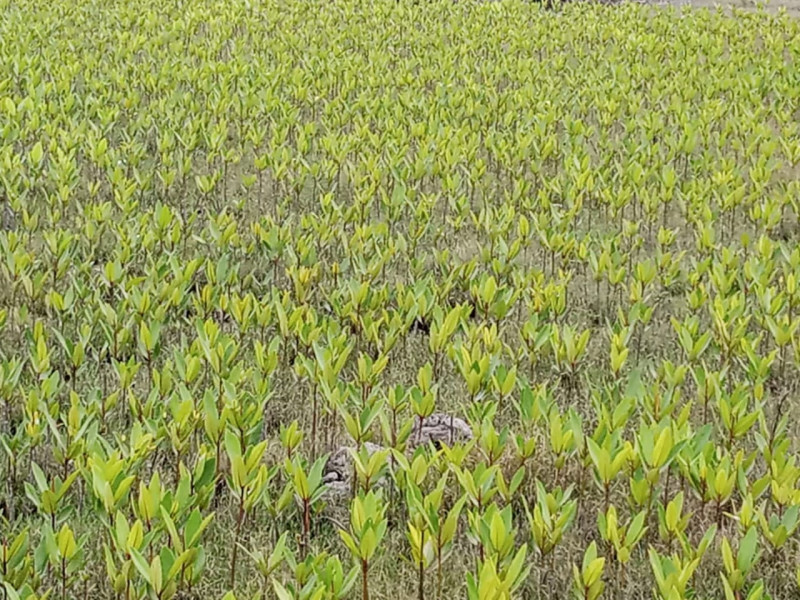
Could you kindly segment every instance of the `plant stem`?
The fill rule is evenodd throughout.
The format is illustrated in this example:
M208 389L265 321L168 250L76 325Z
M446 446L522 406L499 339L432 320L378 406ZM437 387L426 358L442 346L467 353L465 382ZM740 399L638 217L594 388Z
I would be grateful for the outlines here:
M62 591L62 600L66 600L67 575L66 574L66 558L62 558L61 563L61 569Z
M245 500L245 491L242 490L240 499L238 516L237 517L233 547L232 552L230 571L230 589L234 590L235 579L236 563L238 550L238 546L241 528L245 514L244 504Z
M423 529L421 533L420 553L420 557L418 573L418 600L424 600L424 554L425 536L425 532Z
M442 586L442 559L441 554L442 550L441 543L439 543L437 551L437 599L441 600Z
M303 556L305 557L307 550L308 543L310 531L310 504L309 499L303 498L303 537L302 548Z
M362 600L369 600L368 581L368 561L365 559L361 559L362 585Z
M311 454L312 460L316 460L317 456L317 434L318 408L317 404L316 381L312 386L312 443Z

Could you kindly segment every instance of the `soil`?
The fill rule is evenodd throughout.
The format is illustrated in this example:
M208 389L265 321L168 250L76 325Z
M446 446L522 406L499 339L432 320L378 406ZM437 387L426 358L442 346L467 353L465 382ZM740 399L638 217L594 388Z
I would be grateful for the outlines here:
M718 6L730 10L756 10L759 4L753 0L655 0L652 4L659 5L668 5L680 7L706 8L713 10ZM776 12L782 8L785 8L787 13L794 17L800 17L800 0L771 0L763 4L767 10Z

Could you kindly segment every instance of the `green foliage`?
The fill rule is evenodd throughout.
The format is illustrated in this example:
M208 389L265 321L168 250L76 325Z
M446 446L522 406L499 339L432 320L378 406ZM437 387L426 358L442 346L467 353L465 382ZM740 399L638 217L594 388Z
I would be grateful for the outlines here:
M770 598L796 585L780 566L793 559L800 527L800 485L794 413L800 362L799 135L797 108L798 20L765 9L716 11L568 2L552 10L536 3L364 0L198 2L0 2L0 158L0 595L3 600L61 598L263 598L335 600L357 596L495 599L562 597Z

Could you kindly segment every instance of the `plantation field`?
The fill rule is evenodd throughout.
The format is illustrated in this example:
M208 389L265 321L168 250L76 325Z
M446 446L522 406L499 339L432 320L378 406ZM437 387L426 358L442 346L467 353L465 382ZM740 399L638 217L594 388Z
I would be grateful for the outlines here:
M717 11L578 3L551 10L526 2L351 0L61 0L0 0L0 599L452 599L787 599L800 597L800 478L799 451L800 279L800 25L785 10Z

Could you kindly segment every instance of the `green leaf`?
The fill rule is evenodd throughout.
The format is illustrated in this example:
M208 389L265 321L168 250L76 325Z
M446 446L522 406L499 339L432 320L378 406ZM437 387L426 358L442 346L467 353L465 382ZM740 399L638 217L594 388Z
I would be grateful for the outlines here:
M751 569L755 560L758 543L757 527L752 526L740 541L737 558L737 565L739 570L746 575Z
M150 566L141 554L136 549L130 548L129 551L134 565L146 582L150 585L151 581Z

